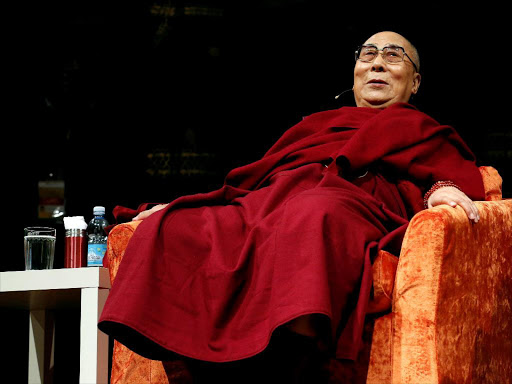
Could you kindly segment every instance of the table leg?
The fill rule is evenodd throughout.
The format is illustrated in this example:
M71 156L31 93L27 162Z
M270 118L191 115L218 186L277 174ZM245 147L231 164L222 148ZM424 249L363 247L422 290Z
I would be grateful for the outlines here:
M48 310L31 310L29 324L29 360L28 383L33 384L51 383L53 379L54 353L55 336L54 317L54 313Z
M81 314L80 337L80 377L79 382L85 384L107 384L108 378L108 336L102 332L98 330L97 323L109 292L109 289L87 288L81 289Z

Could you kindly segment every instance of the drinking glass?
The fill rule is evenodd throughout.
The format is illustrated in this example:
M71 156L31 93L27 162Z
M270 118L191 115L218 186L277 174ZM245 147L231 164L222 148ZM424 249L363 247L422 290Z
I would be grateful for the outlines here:
M45 227L28 227L24 229L24 246L25 268L27 270L53 269L56 236L56 229Z

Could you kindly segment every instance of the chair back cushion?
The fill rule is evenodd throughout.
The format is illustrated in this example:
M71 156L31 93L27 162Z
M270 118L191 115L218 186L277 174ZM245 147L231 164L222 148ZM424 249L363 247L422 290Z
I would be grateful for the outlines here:
M480 166L479 169L482 176L484 186L485 194L485 201L495 201L502 200L502 179L498 172L495 168L488 166Z

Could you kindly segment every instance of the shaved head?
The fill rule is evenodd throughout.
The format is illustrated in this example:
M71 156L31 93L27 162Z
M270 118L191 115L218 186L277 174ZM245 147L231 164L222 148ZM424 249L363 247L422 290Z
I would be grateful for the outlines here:
M418 70L419 73L420 69L420 59L418 51L416 47L406 38L404 36L392 31L384 31L375 34L366 41L365 44L369 44L372 39L378 38L378 35L382 34L386 34L389 36L393 35L400 39L404 41L404 47L406 52L411 58L414 62Z

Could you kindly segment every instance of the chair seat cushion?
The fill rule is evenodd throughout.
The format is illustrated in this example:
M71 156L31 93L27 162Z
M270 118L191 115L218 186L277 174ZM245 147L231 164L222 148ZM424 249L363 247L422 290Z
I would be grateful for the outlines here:
M386 251L380 250L372 266L373 278L373 293L368 305L367 313L377 313L386 311L391 308L393 288L395 279L396 271L398 264L398 259L399 258Z

